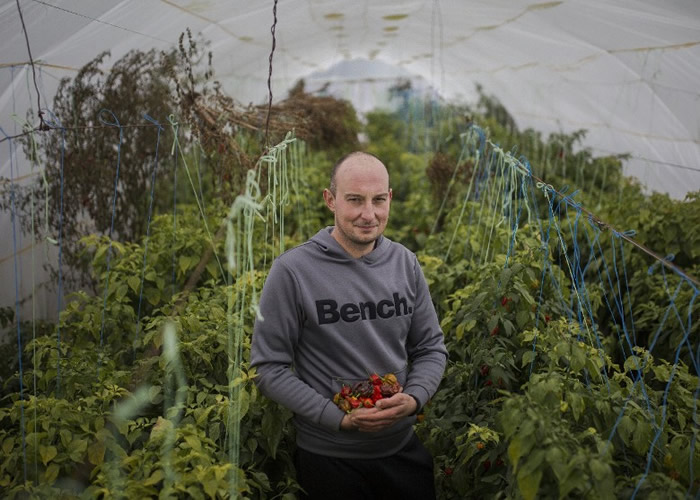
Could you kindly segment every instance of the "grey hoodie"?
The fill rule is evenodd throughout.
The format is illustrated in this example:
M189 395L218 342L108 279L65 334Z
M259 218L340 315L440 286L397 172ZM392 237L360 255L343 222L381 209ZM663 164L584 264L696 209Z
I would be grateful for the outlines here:
M280 255L272 265L261 295L260 310L264 319L256 321L252 341L250 366L257 369L256 384L263 394L293 411L298 446L314 453L345 458L375 458L395 454L410 438L415 417L407 417L383 431L372 433L341 431L340 424L344 414L331 400L342 384L368 379L370 374L395 373L406 394L414 396L421 407L433 396L442 377L447 357L443 337L422 271L414 254L401 245L383 237L379 238L373 251L358 259L351 257L330 234L333 228L329 227L321 230L307 242Z

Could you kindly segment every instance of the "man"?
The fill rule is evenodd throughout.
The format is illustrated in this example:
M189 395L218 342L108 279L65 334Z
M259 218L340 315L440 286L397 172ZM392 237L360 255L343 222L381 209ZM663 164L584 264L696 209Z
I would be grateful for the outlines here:
M334 214L335 226L323 229L305 243L279 256L272 266L261 295L260 307L263 320L256 321L251 348L251 367L257 368L256 382L262 393L293 411L298 447L296 459L297 479L310 499L434 499L433 459L413 433L414 415L434 394L442 377L447 357L442 333L425 280L414 253L382 236L388 220L392 196L388 173L382 162L370 153L356 152L343 157L332 170L330 186L323 194L326 205ZM376 407L355 409L346 414L331 401L342 385L366 380L373 374L395 373L403 391L376 402Z

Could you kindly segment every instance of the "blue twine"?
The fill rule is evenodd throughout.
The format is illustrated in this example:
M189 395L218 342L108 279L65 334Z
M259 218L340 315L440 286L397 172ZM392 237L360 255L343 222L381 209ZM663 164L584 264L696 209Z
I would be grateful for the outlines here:
M683 340L679 345L675 353L674 362L668 382L666 386L662 400L662 415L661 424L658 429L656 434L653 439L647 455L647 462L644 474L640 479L632 495L631 499L634 500L639 489L648 475L650 469L653 456L653 451L660 437L664 427L666 419L668 392L669 393L672 382L675 375L680 356L681 348L683 344L690 334L690 328L691 318L689 309L688 328L683 330L685 331L685 336ZM692 310L692 303L697 295L694 295L690 304ZM690 460L692 465L693 456L690 454Z
M626 315L623 302L623 296L620 285L620 277L618 272L617 257L617 248L615 242L615 237L620 238L620 248L623 244L619 234L614 231L611 239L612 259L612 265L616 281L616 288L611 282L611 287L615 304L620 318L623 332L631 349L633 345L629 337L626 322Z
M13 253L15 292L15 314L17 329L18 357L19 383L20 419L20 424L22 439L23 471L24 482L26 483L27 479L27 466L26 443L24 411L23 380L22 346L21 325L19 287L19 268L17 260L18 256L17 249L17 233L16 220L17 214L15 201L14 164L13 141L0 126L0 131L8 141L9 155L10 159L11 205L11 213L13 244Z
M627 359L628 356L625 350L625 344L620 334L621 329L619 326L616 315L610 302L608 299L608 294L601 271L600 267L598 267L597 272L599 280L602 286L603 297L612 321L613 321L617 335L618 342L624 359ZM607 280L611 291L614 288L610 279L611 274L606 260L604 254L600 241L597 241L597 245ZM629 355L632 355L633 351L633 347L628 340Z
M601 232L597 227L593 226L595 237L593 243L591 243L590 238L587 232L583 231L589 244L589 258L587 263L583 269L578 269L581 275L582 287L583 287L584 305L592 321L592 327L601 360L605 366L604 350L597 326L597 323L593 321L593 308L587 288L585 285L585 281L584 277L587 270L590 265L594 260L595 254L595 244L598 240ZM606 371L604 369L603 374L604 378L609 394L610 390L609 379Z
M540 313L545 277L548 268L550 268L549 257L549 246L550 234L553 223L553 216L552 205L555 199L551 197L548 201L549 222L546 233L542 233L541 235L544 252L542 273L540 280L540 287L535 317L535 331L537 331ZM532 346L533 354L536 354L536 348L537 336L535 333ZM531 376L534 368L535 355L530 363L529 376ZM542 230L541 225L540 228Z
M621 241L620 247L621 259L622 259L623 273L625 284L627 296L627 300L629 308L629 316L632 339L635 345L637 344L636 337L636 331L634 323L633 310L631 300L631 292L630 292L628 276L626 266L626 261L624 253L624 246Z
M654 271L655 273L655 268L662 265L662 263L660 260L656 260L653 264L648 267L648 271L647 274L652 275ZM675 256L674 254L669 254L662 260L670 262L674 260Z
M513 221L511 225L511 236L508 248L504 265L504 269L508 267L509 259L513 250L515 243L516 236L519 226L519 221L521 217L522 213L523 203L521 202L517 204L519 205L517 216L513 216ZM524 189L523 183L524 185L525 178L523 177L520 187L522 192ZM498 288L500 288L500 276L499 281ZM510 192L507 189L506 192Z
M649 414L652 419L653 427L657 427L653 412L649 404L649 398L646 392L642 377L641 376L648 363L648 359L645 359L641 368L638 368L638 375L634 379L634 383L630 393L629 400L634 392L634 388L639 384L647 403ZM670 312L670 306L666 312L662 321L648 350L651 353ZM624 413L626 405L622 409L611 432L608 442L611 440L615 432L616 428ZM673 301L681 289L682 281L678 286L672 300Z
M613 287L613 295L621 321L623 331L625 338L630 346L631 351L630 355L633 356L634 351L632 347L634 345L630 339L628 330L625 319L626 315L623 302L623 295L620 286L620 279L617 268L618 269L616 256L617 252L615 242L615 237L620 238L620 247L622 250L623 242L619 233L613 231L611 242L613 262L613 267L617 281L617 295ZM637 368L637 372L633 380L639 383L647 405L647 409L653 420L653 425L656 426L656 422L651 405L650 399L646 391L646 386L643 380L643 370L646 365L646 360L640 369L634 357ZM652 349L648 348L650 354ZM611 282L611 287L613 286Z
M137 329L140 322L140 318L143 294L149 240L150 236L150 229L154 196L156 173L158 165L158 158L160 137L163 130L163 128L160 123L147 114L143 114L144 118L157 126L157 139L155 151L155 157L152 170L151 179L151 188L148 212L146 234L144 242L144 251L141 276L136 321Z
M109 286L112 246L112 238L114 226L120 167L121 155L121 150L123 139L123 129L114 113L109 110L103 109L99 112L99 121L106 125L118 127L119 131L119 141L117 149L117 160L115 177L113 194L111 220L109 234L109 244L106 256L106 274L103 297L103 305L101 317L100 338L100 349L104 344L104 332L106 304ZM104 115L111 115L112 121L108 121ZM98 377L99 375L99 369L101 362L98 358Z
M697 406L697 401L700 394L700 378L699 378L693 401L693 424L696 430L698 429ZM694 483L694 472L693 461L692 458L688 460L689 474L689 486L686 495L689 496ZM693 432L690 442L689 458L690 457L694 457L694 452L696 440L697 432ZM697 368L697 362L700 357L700 342L697 348L695 357L696 363L696 373L698 373ZM690 303L694 302L694 301L698 294L699 293L695 293ZM698 494L700 494L699 490Z

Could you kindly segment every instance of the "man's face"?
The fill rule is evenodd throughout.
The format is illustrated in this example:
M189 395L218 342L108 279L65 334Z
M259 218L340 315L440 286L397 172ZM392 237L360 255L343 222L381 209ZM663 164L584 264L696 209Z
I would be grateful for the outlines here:
M346 159L336 173L336 192L334 196L329 190L324 190L324 198L328 207L335 213L335 228L332 235L351 255L358 257L372 251L375 241L385 230L389 215L392 193L389 187L389 178L385 166L373 156L358 155Z

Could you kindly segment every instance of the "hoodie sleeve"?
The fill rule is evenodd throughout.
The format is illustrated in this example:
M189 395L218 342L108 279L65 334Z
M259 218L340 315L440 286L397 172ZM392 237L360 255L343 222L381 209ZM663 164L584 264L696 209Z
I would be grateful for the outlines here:
M415 307L407 342L407 351L409 362L409 370L404 392L415 397L419 404L419 409L424 406L437 390L445 368L447 357L447 351L444 344L444 337L439 322L422 269L416 259L414 263L414 268L416 283L416 296Z
M256 369L257 375L254 380L260 391L267 397L283 405L294 413L330 430L338 431L344 414L330 399L323 396L299 378L293 370L294 355L303 322L303 315L299 299L300 290L292 271L277 259L272 265L261 294L259 306L263 319L256 319L252 338L250 366Z

